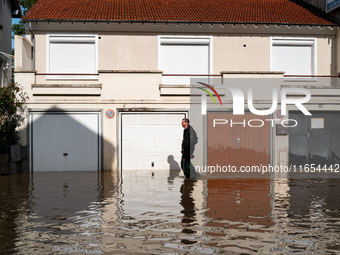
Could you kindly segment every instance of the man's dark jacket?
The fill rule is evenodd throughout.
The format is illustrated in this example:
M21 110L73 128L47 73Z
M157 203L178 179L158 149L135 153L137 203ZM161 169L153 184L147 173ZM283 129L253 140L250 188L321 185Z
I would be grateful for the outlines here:
M183 158L187 160L190 160L190 155L193 154L195 147L196 142L197 144L197 135L194 129L189 125L188 126L185 130L184 128L183 134L182 147ZM190 140L191 137L191 142Z

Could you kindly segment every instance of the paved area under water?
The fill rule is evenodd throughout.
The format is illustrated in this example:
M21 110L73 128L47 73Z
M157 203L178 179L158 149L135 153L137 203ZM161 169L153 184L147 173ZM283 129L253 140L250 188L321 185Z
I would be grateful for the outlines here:
M179 171L126 171L122 173L112 172L62 172L23 174L8 176L0 176L0 254L340 254L340 197L340 179L333 178L325 179L217 179L202 178L195 180L186 180Z

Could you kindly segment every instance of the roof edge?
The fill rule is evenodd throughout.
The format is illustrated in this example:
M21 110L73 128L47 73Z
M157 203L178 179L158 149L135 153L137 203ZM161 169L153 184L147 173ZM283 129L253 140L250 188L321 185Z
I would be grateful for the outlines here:
M281 25L304 26L340 26L340 22L332 21L330 21L334 23L332 24L314 24L292 23L283 23L275 22L277 23L269 22L238 22L210 21L172 21L150 20L85 20L75 19L77 20L69 19L60 19L56 20L52 19L24 19L23 17L22 21L25 22L92 22L103 23L107 22L124 23L168 23L189 24L187 23L196 24L227 24L234 25L232 24L255 25Z

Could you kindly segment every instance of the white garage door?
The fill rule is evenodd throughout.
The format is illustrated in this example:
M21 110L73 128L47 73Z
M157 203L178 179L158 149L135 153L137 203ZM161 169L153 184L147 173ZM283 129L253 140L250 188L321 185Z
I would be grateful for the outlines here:
M99 119L99 113L36 113L31 113L31 149L32 171L77 171L100 170L100 152Z
M122 170L151 170L149 169L161 170L173 168L178 169L179 167L181 156L181 145L183 134L183 129L181 125L181 121L187 115L184 113L147 113L129 114L122 114L122 127L121 125L122 133L122 158L121 162Z

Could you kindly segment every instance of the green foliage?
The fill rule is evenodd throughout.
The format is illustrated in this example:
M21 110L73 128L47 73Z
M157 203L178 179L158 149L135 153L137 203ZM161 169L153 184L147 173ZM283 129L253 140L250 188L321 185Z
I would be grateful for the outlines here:
M5 87L0 87L0 154L9 153L9 146L15 144L19 139L18 127L20 127L22 123L24 118L23 114L25 110L24 104L28 98L26 94L22 89L17 83L13 83Z
M37 1L38 0L19 0L19 1L21 8L22 14L23 16L27 14L27 13ZM17 24L13 24L12 29L12 33L13 31L14 35L24 35L25 33L25 26L23 22L21 21Z
M19 0L19 1L21 8L23 16L27 14L27 13L33 6L37 1L38 0Z
M25 27L23 22L21 21L20 20L18 24L13 24L12 27L12 31L14 35L25 35Z

